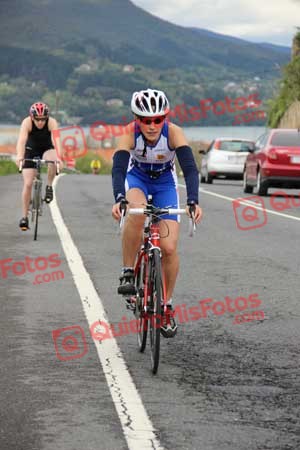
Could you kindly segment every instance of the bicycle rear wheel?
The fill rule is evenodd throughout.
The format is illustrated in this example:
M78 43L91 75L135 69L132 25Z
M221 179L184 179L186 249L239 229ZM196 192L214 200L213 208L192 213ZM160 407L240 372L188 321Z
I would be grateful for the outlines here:
M32 197L30 204L30 205L31 221L33 225L35 222L35 214L36 212L33 206L33 199Z
M148 319L147 314L144 310L144 296L145 288L144 284L145 276L145 262L143 257L142 259L135 278L136 294L136 299L135 316L138 322L137 325L137 337L138 347L140 352L144 352L146 346L148 327Z
M154 249L150 264L150 278L149 280L151 289L150 302L150 318L149 323L151 355L151 361L152 373L156 374L158 369L160 353L160 339L161 317L161 306L163 293L162 292L162 281L161 260L160 253L158 249Z
M40 183L35 182L37 183L34 183L34 188L32 206L32 220L34 223L34 240L37 240L38 227L39 213L40 206L41 200L41 187Z

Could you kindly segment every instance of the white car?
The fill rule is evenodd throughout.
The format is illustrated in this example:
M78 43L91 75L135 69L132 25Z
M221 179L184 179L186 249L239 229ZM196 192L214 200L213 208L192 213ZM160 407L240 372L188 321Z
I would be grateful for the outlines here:
M201 165L201 182L212 184L214 178L219 178L242 179L245 162L250 150L255 149L255 143L252 141L244 139L230 138L216 138L210 145L207 151L201 150L198 152L203 154Z

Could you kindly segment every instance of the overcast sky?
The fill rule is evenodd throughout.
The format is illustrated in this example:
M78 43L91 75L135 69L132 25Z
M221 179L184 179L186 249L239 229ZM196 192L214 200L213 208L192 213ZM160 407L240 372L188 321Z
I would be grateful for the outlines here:
M297 31L296 26L300 26L300 0L130 0L135 4L156 16L182 26L190 26L203 28L220 33L237 37L254 42L267 42L282 45L291 46L292 38Z

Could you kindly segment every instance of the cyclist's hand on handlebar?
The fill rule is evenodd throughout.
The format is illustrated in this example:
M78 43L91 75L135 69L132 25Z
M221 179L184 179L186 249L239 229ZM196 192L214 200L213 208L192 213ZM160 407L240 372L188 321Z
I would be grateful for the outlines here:
M112 210L112 215L114 219L119 221L121 219L122 215L122 211L124 211L123 215L127 214L126 213L127 206L128 202L124 197L121 201L113 205Z
M21 163L23 160L23 156L21 156L17 155L16 158L15 163L19 169Z
M186 206L186 211L188 216L191 217L193 216L193 219L196 224L200 223L200 222L202 218L203 212L199 205L194 203L195 204L191 203Z
M112 215L115 220L119 221L121 217L120 206L120 202L119 202L115 204L114 204L112 208Z

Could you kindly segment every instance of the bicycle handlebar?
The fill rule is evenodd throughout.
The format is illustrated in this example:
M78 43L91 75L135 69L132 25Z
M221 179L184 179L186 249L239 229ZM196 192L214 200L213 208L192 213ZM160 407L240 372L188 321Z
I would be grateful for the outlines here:
M191 203L187 206L189 206L189 211L191 218L190 216L189 225L189 230L188 234L191 238L195 233L196 229L196 225L194 217L195 217L195 211L196 207L195 203Z
M151 212L152 214L157 215L161 215L166 214L170 215L185 214L187 210L183 209L165 208L157 208L157 211L155 211ZM129 214L136 215L140 214L144 214L147 215L147 211L149 211L150 214L150 211L145 208L134 208L128 210Z
M125 218L125 217L127 210L128 201L124 198L122 198L120 202L121 219L120 220L120 230L122 230L124 224Z
M189 228L188 235L191 237L195 234L196 230L196 224L194 218L194 213L191 213L191 216L189 220Z
M186 209L178 208L180 209L174 208L154 208L148 209L147 207L145 208L132 208L128 210L128 213L134 215L141 215L143 214L148 215L152 214L157 215L162 215L166 214L171 215L178 215L186 214ZM194 213L195 212L191 211L191 206L190 209L191 216L189 219L189 229L188 234L191 238L193 236L196 230L196 224L194 220ZM123 226L124 220L124 215L122 215L120 225L120 227Z
M122 231L125 220L125 216L128 209L128 214L135 215L143 215L150 216L152 215L156 217L166 215L181 215L186 214L186 209L180 208L163 208L155 207L152 202L152 195L148 195L148 204L146 204L144 208L128 208L128 201L123 197L120 201L120 208L121 216L119 224L121 229ZM188 234L191 238L193 236L196 230L196 225L194 216L196 207L196 203L192 202L188 204L189 208L189 230Z

